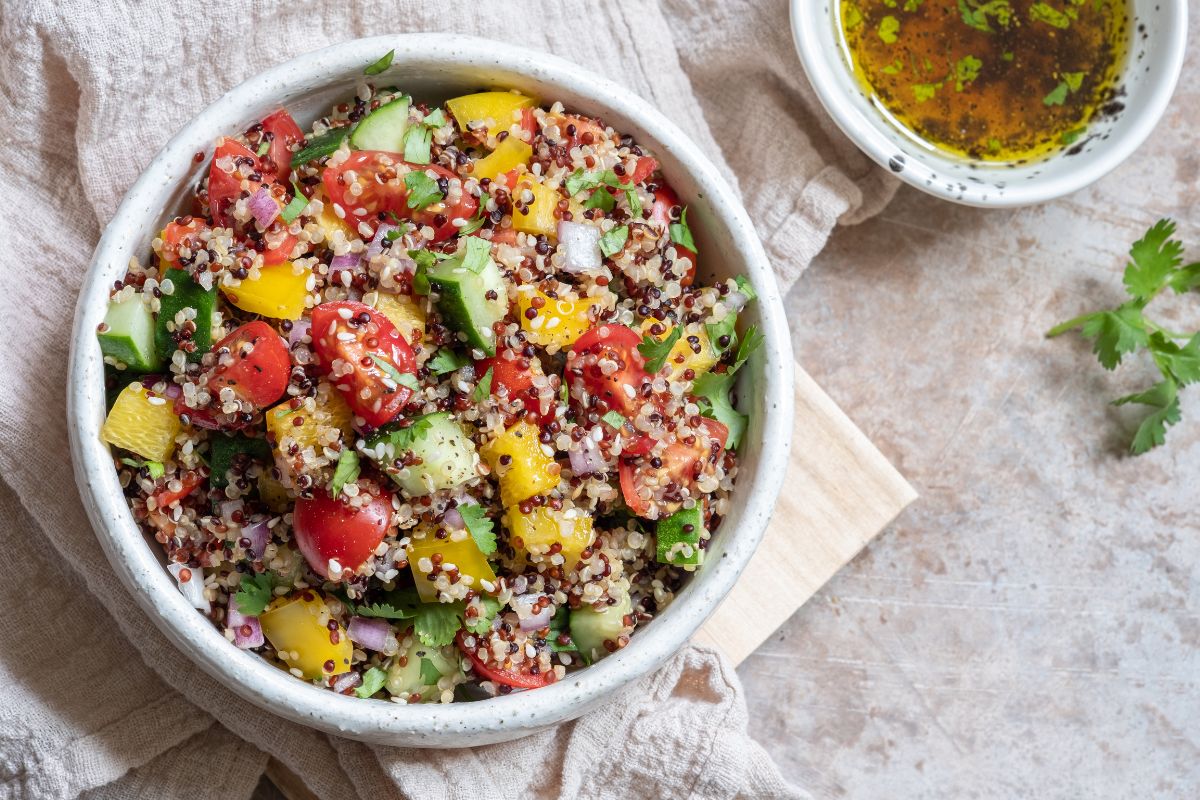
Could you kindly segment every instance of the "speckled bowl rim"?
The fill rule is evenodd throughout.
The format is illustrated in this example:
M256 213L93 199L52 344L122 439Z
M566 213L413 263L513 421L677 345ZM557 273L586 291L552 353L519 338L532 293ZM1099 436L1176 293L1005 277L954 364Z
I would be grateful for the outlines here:
M381 744L433 747L472 746L516 738L578 716L663 663L683 645L723 600L761 540L785 474L793 419L793 355L781 298L755 229L734 193L700 149L653 107L627 89L556 57L478 38L446 34L406 34L348 41L306 54L250 78L205 109L168 142L129 191L99 242L77 303L68 384L68 419L75 477L94 528L120 580L169 639L213 677L246 700L281 717L334 734ZM635 121L632 132L676 164L681 194L708 211L709 224L724 231L718 239L725 257L736 259L726 272L747 274L760 295L755 308L766 345L749 367L749 390L758 402L748 436L762 438L752 475L738 484L734 511L719 533L719 550L659 618L634 636L630 646L561 682L541 689L472 703L404 706L390 702L343 697L300 681L253 654L233 648L210 622L187 603L129 512L99 430L104 418L103 365L94 332L102 318L111 281L122 274L131 256L144 254L150 231L168 213L185 177L195 173L194 152L209 151L217 136L246 124L246 109L342 80L390 49L396 50L391 72L422 69L505 69L585 98L582 110Z
M1036 204L1058 198L1088 186L1116 168L1144 142L1165 112L1182 70L1188 29L1188 0L1153 0L1155 13L1161 13L1153 49L1163 66L1140 92L1138 113L1122 113L1119 122L1108 129L1102 145L1064 160L1053 158L1036 160L1001 173L990 167L972 168L962 159L906 143L893 124L877 111L846 92L844 79L849 69L843 57L829 58L831 39L840 53L831 9L839 0L790 0L790 17L794 43L803 67L823 107L843 133L870 158L916 188L943 199L970 206L1003 208ZM1123 74L1130 77L1142 61L1132 52Z

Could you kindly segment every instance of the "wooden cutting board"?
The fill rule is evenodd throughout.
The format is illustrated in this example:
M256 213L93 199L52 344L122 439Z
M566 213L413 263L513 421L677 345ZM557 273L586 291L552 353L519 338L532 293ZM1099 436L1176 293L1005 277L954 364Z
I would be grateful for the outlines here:
M718 647L737 665L743 661L917 496L915 491L811 378L797 365L793 441L787 476L765 537L733 590L693 640ZM267 775L288 800L318 800L296 775L273 758L268 764Z

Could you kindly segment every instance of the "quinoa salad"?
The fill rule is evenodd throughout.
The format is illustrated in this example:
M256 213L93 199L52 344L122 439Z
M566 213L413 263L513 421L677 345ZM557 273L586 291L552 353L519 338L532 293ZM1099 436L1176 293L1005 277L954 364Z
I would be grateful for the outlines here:
M189 200L115 286L98 336L106 365L108 414L102 430L135 521L158 542L182 594L238 648L250 650L299 679L341 694L406 703L470 701L545 686L616 651L670 602L704 555L729 506L749 417L736 410L735 376L763 338L737 318L756 295L745 278L706 282L686 206L666 181L653 154L613 127L552 101L501 90L419 101L377 76L391 60L388 56L368 69L355 94L304 129L282 108L194 157L203 174Z

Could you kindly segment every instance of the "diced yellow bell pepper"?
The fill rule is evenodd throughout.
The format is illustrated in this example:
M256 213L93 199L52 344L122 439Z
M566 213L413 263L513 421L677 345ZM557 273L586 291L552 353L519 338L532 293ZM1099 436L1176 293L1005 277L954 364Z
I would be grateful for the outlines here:
M377 292L374 308L382 313L387 319L393 323L407 341L411 343L418 341L424 337L426 318L426 313L422 304L410 296Z
M537 105L535 100L520 94L506 91L490 91L457 97L447 101L446 105L454 116L461 131L466 132L472 123L486 122L488 138L494 137L500 131L509 129L518 119L516 112Z
M433 570L433 555L440 555L439 563L443 568L448 564L453 565L461 576L459 582L477 592L486 591L482 585L483 580L495 585L497 578L487 558L469 534L460 540L438 539L430 526L420 526L414 533L407 554L408 561L419 596L425 602L438 602L439 590L435 581L429 577ZM428 569L421 568L424 559L430 559L425 565Z
M568 517L565 512L556 512L545 507L535 507L530 514L522 514L517 506L507 508L505 522L510 534L510 539L519 557L535 556L535 560L547 558L550 547L556 543L560 545L565 567L570 571L580 559L582 551L591 545L594 539L593 519L581 511L571 512L576 515Z
M337 675L350 671L353 646L347 633L339 624L334 630L328 626L331 616L326 602L314 590L303 590L277 600L259 617L263 633L276 650L281 660L291 668L299 669L306 679L313 680L329 675Z
M480 451L498 477L500 483L502 504L507 508L536 495L546 493L558 486L560 469L554 459L545 454L539 441L539 428L527 422L521 422L513 426L483 447Z
M244 280L236 287L222 286L222 290L229 302L242 310L271 318L297 320L304 314L308 293L307 285L311 272L307 267L297 275L290 261L278 264L261 266L258 278Z
M670 369L669 378L675 378L681 375L685 370L690 369L695 373L694 377L698 377L712 369L718 362L718 356L704 327L700 326L695 333L683 333L669 352L665 364ZM641 323L641 332L646 335L651 335L649 329L656 321L648 318ZM692 335L697 336L699 353L686 338ZM668 327L663 334L654 338L660 341L666 339L671 333L672 328Z
M101 437L110 444L130 451L152 461L166 461L175 449L175 437L181 432L182 424L173 410L172 402L167 397L153 396L140 382L134 382L125 387L118 396L101 430Z
M492 180L522 165L527 165L532 157L533 153L531 146L514 136L509 136L499 143L492 153L474 162L472 176L481 180L485 178Z
M331 242L336 231L341 231L348 240L354 238L356 234L350 226L342 218L338 217L333 208L333 204L321 188L313 198L320 199L323 205L321 213L314 219L321 229L325 242Z
M319 450L328 442L330 429L341 431L343 441L348 441L352 435L353 413L343 398L340 391L326 382L321 382L314 400L316 409L310 413L302 406L294 411L286 401L266 411L264 416L267 427L278 450L286 454L286 442L295 442L302 450L310 447ZM297 418L303 419L299 426L294 422Z
M593 326L588 312L599 302L592 299L553 299L538 289L532 291L522 290L517 299L521 327L526 333L529 340L540 346L558 345L560 349L566 349ZM532 319L527 318L525 311L532 308L535 296L545 302Z
M519 231L534 234L541 234L553 239L557 238L557 226L558 220L556 216L557 204L562 198L558 191L527 175L518 181L513 191L514 200L522 197L524 190L528 189L533 195L533 200L520 210L514 209L512 213L512 227Z

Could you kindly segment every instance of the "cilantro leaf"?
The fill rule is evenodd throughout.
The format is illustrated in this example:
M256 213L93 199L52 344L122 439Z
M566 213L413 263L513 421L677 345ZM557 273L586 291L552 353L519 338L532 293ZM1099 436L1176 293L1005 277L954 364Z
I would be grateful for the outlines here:
M623 250L628 239L629 231L628 225L620 225L602 234L599 241L599 246L602 253L605 257L610 257Z
M439 128L447 125L447 120L443 111L441 108L436 108L425 116L422 121L422 123L433 128Z
M882 19L878 28L878 37L886 44L894 44L898 39L900 28L900 22L895 16L889 15L885 15Z
M621 430L626 422L626 418L621 414L614 410L610 410L603 415L601 419L615 429Z
M686 219L688 209L685 207L682 212L680 222L669 224L668 228L671 241L676 244L694 252L698 252L689 226Z
M432 131L424 125L413 125L405 132L403 140L403 152L404 160L410 163L425 165L430 163L431 155Z
M395 455L399 456L411 449L415 441L426 434L432 424L427 417L418 417L409 426L394 429L371 439L368 443L368 447L373 447L380 441L386 441L391 445Z
M477 546L484 555L489 555L495 552L497 545L493 522L487 515L484 509L479 505L471 503L459 506L458 510L468 531Z
M745 335L739 344L734 364L729 369L730 373L736 372L748 359L752 353L756 350L765 342L765 338L758 330L756 326L750 326L747 330Z
M1139 426L1131 444L1131 452L1135 455L1140 455L1164 443L1167 428L1179 422L1181 418L1180 404L1177 394L1178 387L1173 380L1163 380L1146 391L1125 396L1113 401L1114 405L1123 405L1131 403L1153 406L1157 409L1146 417Z
M362 605L357 608L357 615L367 617L397 620L411 619L414 615L413 611L402 608L398 608L391 604L387 603L374 603L367 605Z
M758 295L750 281L742 275L739 275L734 278L738 291L746 297L748 302L757 299Z
M387 677L387 672L379 667L370 667L363 675L362 684L355 689L356 696L363 699L371 697L383 688L386 683Z
M1170 238L1175 233L1175 222L1163 219L1154 224L1141 239L1134 243L1130 250L1130 262L1126 265L1123 282L1128 292L1137 299L1147 300L1153 297L1166 286L1174 271L1182 261L1183 246L1181 242Z
M1051 92L1043 97L1043 104L1046 106L1059 106L1063 105L1067 97L1069 90L1068 84L1064 81L1060 81Z
M487 217L481 207L471 219L463 227L459 229L459 234L464 236L475 233L481 229L487 221Z
M478 595L479 604L482 608L482 612L474 618L466 618L465 625L466 629L472 633L479 635L485 634L491 630L493 619L502 607L498 601L487 595Z
M615 197L609 192L607 188L601 187L594 190L583 206L587 209L598 209L605 213L611 212L615 206Z
M669 335L661 341L650 335L645 335L637 348L639 352L646 361L645 366L646 371L652 375L658 372L663 366L672 349L681 336L682 332L682 326L674 326Z
M260 157L266 155L270 148L270 142L264 137L260 143L256 151L256 155Z
M470 360L448 347L442 347L427 361L425 366L435 375L441 375L453 372L470 363Z
M387 53L376 61L364 69L364 74L370 76L377 75L385 71L392 63L396 51L393 49Z
M585 171L581 167L566 179L564 183L569 195L573 197L580 192L604 185L615 187L619 187L621 182L612 170L596 171Z
M461 603L422 603L417 606L413 624L418 640L427 647L440 647L450 644L461 626L463 610Z
M413 170L405 175L404 183L408 193L406 200L406 206L411 209L420 211L443 197L442 193L438 186L438 182L419 170Z
M408 250L408 256L413 259L417 266L413 277L413 290L415 294L426 295L430 294L431 287L428 281L427 270L437 264L437 258L435 254L427 250Z
M1116 309L1097 312L1072 320L1076 324L1069 327L1081 326L1084 337L1094 338L1093 350L1101 364L1110 371L1118 366L1125 355L1148 342L1141 306L1127 304ZM1048 335L1053 336L1070 329L1065 323L1050 331Z
M340 452L333 477L330 484L330 496L336 498L341 494L346 484L356 482L360 473L359 458L358 453L350 447L346 447Z
M465 248L462 252L462 267L474 273L478 273L489 263L491 254L491 243L479 237L471 236L464 239Z
M477 403L481 402L490 395L493 378L493 368L489 367L482 379L478 383L471 395L471 400Z
M1035 2L1030 9L1030 19L1035 22L1043 22L1057 28L1064 29L1068 28L1070 24L1070 19L1067 15L1044 2Z
M415 376L410 373L401 373L396 367L381 356L372 353L368 355L374 363L391 380L399 386L403 386L415 391L420 389L420 385Z
M1185 345L1180 346L1161 332L1156 331L1149 336L1149 349L1156 364L1164 375L1169 375L1181 386L1200 381L1200 333L1195 334Z
M420 659L420 679L424 685L432 686L436 686L442 675L430 659L424 657Z
M274 577L273 573L265 572L260 574L250 575L243 574L235 599L239 613L248 616L256 616L262 613L273 599Z
M698 377L693 386L693 393L696 397L703 416L715 419L725 425L729 431L726 447L730 450L736 450L745 432L749 420L748 416L739 412L732 404L731 395L736 377L732 371L720 374L710 372Z
M119 460L126 465L138 469L145 467L150 478L156 480L165 474L165 467L161 462L153 461L147 461L143 462L127 457L123 457Z

